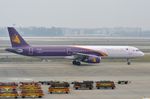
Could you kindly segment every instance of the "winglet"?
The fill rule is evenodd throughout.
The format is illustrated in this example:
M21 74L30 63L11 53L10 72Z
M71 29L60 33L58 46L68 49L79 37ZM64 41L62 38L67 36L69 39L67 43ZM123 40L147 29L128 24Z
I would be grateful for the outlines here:
M9 34L12 47L25 47L29 46L26 42L16 30L14 27L8 27L8 30Z

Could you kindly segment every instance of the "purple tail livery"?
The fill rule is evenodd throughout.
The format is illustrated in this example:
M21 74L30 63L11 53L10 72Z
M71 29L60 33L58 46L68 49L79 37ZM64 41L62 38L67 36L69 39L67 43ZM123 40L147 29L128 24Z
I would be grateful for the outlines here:
M29 46L26 42L25 40L24 42L24 40L16 30L12 27L8 27L8 33L9 31L10 40L13 48L14 47L25 47Z

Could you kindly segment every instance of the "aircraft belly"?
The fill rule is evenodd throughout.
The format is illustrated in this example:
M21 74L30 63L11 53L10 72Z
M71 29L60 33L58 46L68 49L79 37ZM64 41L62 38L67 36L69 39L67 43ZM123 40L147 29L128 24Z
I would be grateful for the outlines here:
M37 58L48 59L62 59L66 57L64 56L36 56Z

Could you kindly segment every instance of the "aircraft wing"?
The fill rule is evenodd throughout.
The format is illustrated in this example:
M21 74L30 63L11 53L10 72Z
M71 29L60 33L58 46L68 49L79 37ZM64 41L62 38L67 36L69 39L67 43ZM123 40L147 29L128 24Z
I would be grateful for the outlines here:
M101 59L101 57L94 55L81 53L75 53L77 54L73 54L74 58L74 60L76 60L89 63L99 63Z
M74 60L78 60L81 61L88 58L90 55L88 54L79 53L75 53L74 55L73 53L74 59Z

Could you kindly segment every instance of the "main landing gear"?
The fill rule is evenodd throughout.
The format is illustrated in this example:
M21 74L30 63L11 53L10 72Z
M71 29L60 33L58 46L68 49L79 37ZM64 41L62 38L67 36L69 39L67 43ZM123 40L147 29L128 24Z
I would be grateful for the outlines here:
M46 59L41 59L42 62L48 62L50 60Z
M127 64L130 65L131 65L131 61L127 58Z
M77 66L81 65L81 62L77 60L73 60L72 63L74 65L79 65Z

